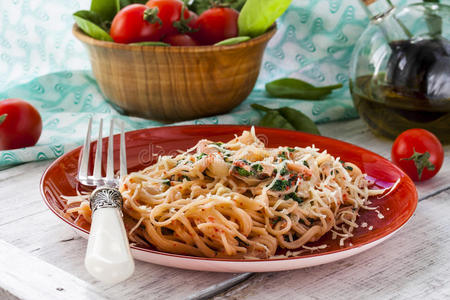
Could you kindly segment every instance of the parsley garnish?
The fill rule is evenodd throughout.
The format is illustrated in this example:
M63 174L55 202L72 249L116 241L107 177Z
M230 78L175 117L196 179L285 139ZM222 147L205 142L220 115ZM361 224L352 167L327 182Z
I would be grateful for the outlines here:
M344 168L349 171L353 171L353 168L350 166L345 166Z
M165 179L162 183L165 185L166 185L170 186L171 184L170 185L171 181L169 179Z
M208 156L207 155L206 153L201 153L201 154L197 156L197 160L199 160L203 158L204 156Z
M303 161L303 165L307 167L308 169L309 167L309 165L307 161Z
M254 164L251 166L252 170L253 170L257 173L262 171L263 169L262 165L260 164Z
M283 167L280 172L281 177L282 176L286 176L285 175L289 174L289 172L286 167L286 165L284 166Z
M288 149L287 147L288 151L292 153L293 152L295 152L295 148L292 148L288 147Z
M191 181L190 177L186 176L187 175L182 175L181 177L182 179L186 179L187 181Z
M282 151L279 155L278 153L278 157L282 158L283 160L287 160L288 159L287 154L287 153L283 151L283 153Z
M288 200L291 199L299 203L299 204L305 201L304 200L302 197L297 196L297 194L293 192L292 193L286 194L284 198L284 200Z
M238 173L238 174L242 176L247 177L252 175L252 172L248 171L241 167L236 166L235 169Z
M276 180L276 181L272 187L271 190L276 191L283 191L287 189L290 185L290 181L288 180Z

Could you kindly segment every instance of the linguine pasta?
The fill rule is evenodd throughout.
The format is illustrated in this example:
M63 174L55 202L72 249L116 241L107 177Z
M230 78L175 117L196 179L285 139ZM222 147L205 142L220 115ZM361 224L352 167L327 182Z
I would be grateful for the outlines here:
M370 196L382 194L384 190L369 190L371 184L356 165L342 161L314 147L290 147L267 148L256 136L253 129L226 143L217 143L206 140L199 141L196 146L176 156L160 156L155 164L141 171L126 175L119 188L124 198L123 208L130 241L142 245L151 245L161 251L195 256L225 258L269 258L275 256L278 248L287 249L287 253L300 249L313 250L322 249L327 246L308 247L308 243L317 241L330 230L334 237L340 239L341 247L357 226L356 220L360 209L375 209L368 206ZM69 205L67 212L79 221L90 223L88 196L66 197Z

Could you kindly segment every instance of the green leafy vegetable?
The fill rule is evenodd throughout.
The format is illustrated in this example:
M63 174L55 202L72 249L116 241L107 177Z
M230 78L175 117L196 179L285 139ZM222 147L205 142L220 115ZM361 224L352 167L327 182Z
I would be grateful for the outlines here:
M148 2L148 0L120 0L120 8L122 8L129 5L134 4L144 4Z
M261 119L258 125L264 127L279 128L292 130L296 130L297 129L285 119L279 112L275 110L272 110L267 112L265 116ZM253 105L251 106L255 108Z
M99 40L108 41L114 41L108 33L105 27L101 17L97 14L93 12L89 11L77 11L73 16L77 24L83 32L92 37Z
M240 11L244 5L246 1L247 0L191 0L183 0L190 10L198 14L199 15L214 5L229 7L238 10L236 11Z
M163 42L150 41L146 41L148 42L131 43L128 45L139 46L157 46L168 47L171 45Z
M239 33L240 36L246 36L255 37L264 33L273 25L277 18L283 14L289 6L292 0L247 0L240 13L238 21Z
M102 19L107 21L111 21L118 12L120 9L120 1L118 0L92 0L91 2L90 11L95 13L99 15Z
M251 39L251 38L247 36L238 36L240 37L235 37L227 39L226 39L215 44L213 45L218 46L222 46L238 44L247 41Z
M315 124L309 117L297 110L288 107L284 107L277 109L271 109L258 104L252 104L251 107L257 110L267 112L265 116L261 119L258 125L265 127L277 128L295 130L315 134L320 135L320 132Z
M312 85L301 80L296 79L292 78L283 78L267 83L266 86L266 90L270 96L280 98L301 99L314 100L318 100L322 99L330 94L335 89L343 88L343 84L339 84L321 87L316 87Z

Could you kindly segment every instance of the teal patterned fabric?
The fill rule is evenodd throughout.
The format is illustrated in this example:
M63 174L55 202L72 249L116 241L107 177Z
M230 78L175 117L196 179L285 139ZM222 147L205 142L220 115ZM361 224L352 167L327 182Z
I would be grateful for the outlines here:
M90 0L2 0L0 15L0 99L15 97L25 99L34 105L41 113L44 124L43 132L37 146L9 151L0 151L0 167L31 161L51 159L58 157L81 144L86 130L87 120L93 115L107 119L114 117L125 121L127 130L164 125L155 121L123 116L102 95L90 71L90 67L86 52L80 43L73 38L71 31L73 22L71 14L77 10L89 8ZM328 99L320 102L287 100L268 98L264 91L264 83L280 77L294 77L319 85L338 83L348 84L347 68L354 44L369 22L357 0L293 0L291 7L278 21L278 32L267 48L261 70L260 77L252 94L245 102L228 114L184 122L179 124L256 124L260 117L259 113L252 110L249 105L255 102L272 107L289 106L299 109L318 123L358 117L346 88L336 92ZM400 5L408 2L404 0L395 2Z

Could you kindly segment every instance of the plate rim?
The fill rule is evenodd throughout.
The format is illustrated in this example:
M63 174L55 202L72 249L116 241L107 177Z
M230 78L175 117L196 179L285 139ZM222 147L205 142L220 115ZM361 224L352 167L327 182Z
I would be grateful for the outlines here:
M221 124L203 124L199 125L181 125L157 127L145 128L126 132L125 134L156 130L161 130L169 128L179 129L184 128L207 128L220 127L234 129L247 130L254 126L256 132L260 128L266 130L289 132L293 132L308 136L314 136L329 141L333 141L352 146L376 156L378 158L386 161L398 170L402 176L399 179L406 180L405 184L413 186L414 209L411 209L403 221L392 229L379 237L374 237L362 243L326 252L318 253L312 253L300 256L260 259L240 259L218 258L210 258L176 254L143 248L132 245L129 247L134 251L140 251L157 255L168 256L172 258L196 260L207 261L219 263L244 263L249 264L254 263L281 262L279 261L298 260L333 256L351 250L356 250L360 248L365 247L377 242L381 243L403 228L406 223L411 220L417 208L418 202L418 195L416 187L410 177L397 166L382 156L372 151L361 147L357 145L340 140L328 137L302 132L284 129L247 125ZM67 156L73 155L74 152L79 152L83 146L79 146L64 154L56 159L46 168L40 180L40 194L46 205L50 210L55 215L78 233L82 232L83 237L90 235L88 231L72 223L59 214L52 206L45 195L44 190L44 180L51 168L55 166ZM113 136L118 136L118 133ZM368 247L366 250L372 247Z

